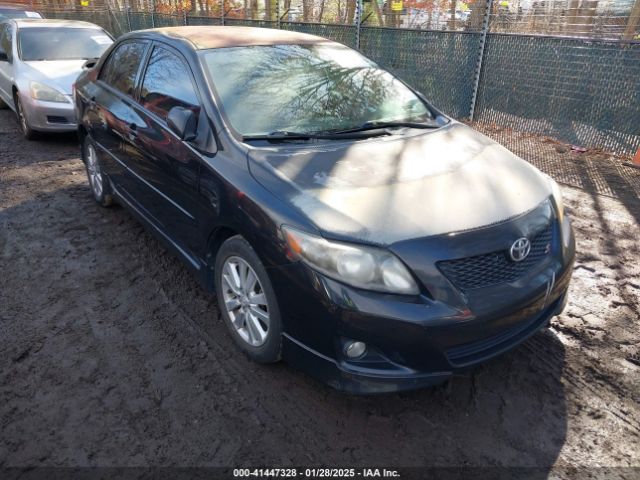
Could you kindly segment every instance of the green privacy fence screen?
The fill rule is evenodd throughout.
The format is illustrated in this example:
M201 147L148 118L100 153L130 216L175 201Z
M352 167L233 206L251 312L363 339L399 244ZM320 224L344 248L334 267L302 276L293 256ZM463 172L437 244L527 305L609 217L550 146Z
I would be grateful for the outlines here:
M476 119L527 131L546 133L576 144L600 147L616 151L635 152L640 146L640 42L630 43L514 35L490 34L487 41L478 98Z
M357 22L353 25L295 22L282 20L258 20L125 11L43 11L46 17L84 20L100 25L117 36L132 30L183 25L240 25L293 30L322 36L356 48L425 94L438 108L459 119L468 119L474 105L474 120L491 123L521 131L543 134L582 146L603 148L620 153L635 153L640 147L640 41L589 40L573 38L487 32L485 47L481 48L483 34L478 31L448 31L366 26ZM473 92L477 88L475 103Z

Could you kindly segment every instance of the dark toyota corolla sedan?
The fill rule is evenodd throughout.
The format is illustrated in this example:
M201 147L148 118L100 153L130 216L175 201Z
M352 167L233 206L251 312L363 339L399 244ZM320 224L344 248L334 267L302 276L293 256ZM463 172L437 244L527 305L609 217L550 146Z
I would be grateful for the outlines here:
M94 198L104 207L116 201L130 210L193 270L205 287L216 292L222 316L239 348L255 361L265 363L283 359L339 389L359 393L388 392L437 384L455 373L509 350L549 323L565 307L575 248L571 225L564 212L559 188L552 180L493 141L438 111L419 93L353 49L318 37L286 31L235 27L179 27L137 32L122 37L76 82L75 101L83 153Z

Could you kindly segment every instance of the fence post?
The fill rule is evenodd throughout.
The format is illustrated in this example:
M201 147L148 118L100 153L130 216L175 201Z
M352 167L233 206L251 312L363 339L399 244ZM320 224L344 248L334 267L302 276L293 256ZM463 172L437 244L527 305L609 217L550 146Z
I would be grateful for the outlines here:
M493 0L486 0L486 8L483 20L483 26L478 59L474 75L474 81L469 117L470 120L474 120L477 101L478 92L480 84L481 74L484 62L485 49L487 37L490 27L490 18L493 4Z
M362 0L356 0L356 10L355 14L356 26L356 49L360 50L360 41L361 25L362 21L361 20L363 7ZM372 0L375 1L377 0Z
M277 21L277 29L281 29L280 7L280 0L276 0L275 11L275 13Z
M186 26L188 25L188 21L187 16L186 9L183 8L183 25Z
M127 26L127 31L130 32L132 31L131 22L131 7L128 1L127 0L125 7L126 16Z
M155 0L151 0L151 5L152 9L151 16L151 20L152 28L155 28L155 11L156 7L155 4Z
M224 0L220 0L221 6L221 23L224 27L225 23L225 2Z

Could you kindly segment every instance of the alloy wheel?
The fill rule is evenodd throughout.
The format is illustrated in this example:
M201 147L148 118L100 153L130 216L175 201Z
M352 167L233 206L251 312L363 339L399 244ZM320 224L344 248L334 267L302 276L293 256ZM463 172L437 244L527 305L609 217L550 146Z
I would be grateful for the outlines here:
M254 347L259 347L265 343L268 335L270 322L268 302L262 286L255 272L247 262L238 256L232 256L225 260L222 270L222 281L224 305L234 328L242 340Z
M96 153L93 145L88 145L86 155L86 164L89 178L92 190L96 199L100 199L103 192L103 183L102 176L98 162Z

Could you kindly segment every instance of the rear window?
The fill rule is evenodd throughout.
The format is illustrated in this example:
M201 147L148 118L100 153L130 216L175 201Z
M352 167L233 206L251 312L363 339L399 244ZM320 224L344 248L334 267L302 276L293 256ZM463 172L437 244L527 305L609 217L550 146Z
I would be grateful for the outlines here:
M136 79L147 45L143 42L129 41L131 42L125 42L117 46L106 61L99 75L99 79L116 89L125 94L132 97L134 92Z
M18 45L20 57L23 61L36 61L75 60L99 58L113 42L109 36L104 30L96 28L46 27L28 27L19 29L18 34Z
M31 11L27 11L12 9L6 9L0 8L0 20L4 19L21 18L43 18L39 13Z

